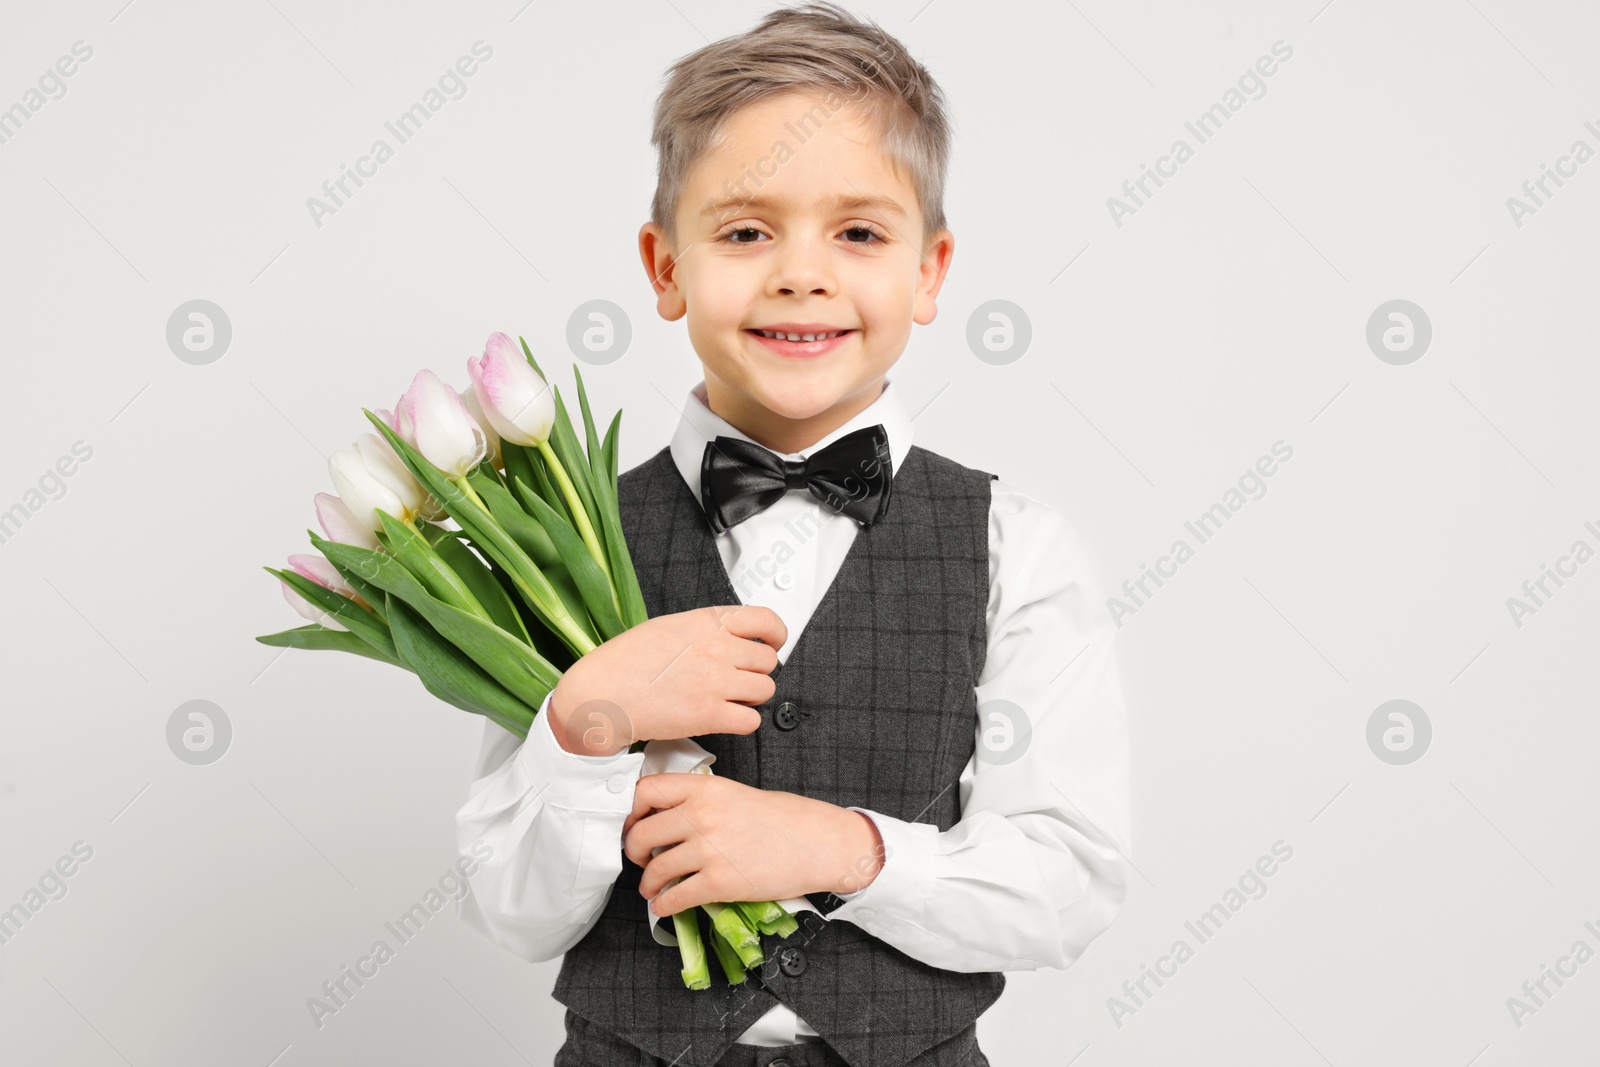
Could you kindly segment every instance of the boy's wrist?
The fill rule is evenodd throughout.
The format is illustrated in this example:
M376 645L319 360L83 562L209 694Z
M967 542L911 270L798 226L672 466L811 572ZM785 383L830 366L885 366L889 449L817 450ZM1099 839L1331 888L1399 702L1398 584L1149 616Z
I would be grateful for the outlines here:
M551 717L550 725L558 744L564 751L576 755L590 757L612 756L627 751L633 739L618 739L616 729L596 729L574 732L567 713L572 703L572 695L564 690L559 681L552 694L546 710ZM608 743L610 748L590 746L591 741ZM614 727L616 723L607 723Z
M872 883L882 868L885 857L883 841L873 819L860 812L841 808L847 818L842 855L846 862L846 868L838 883L829 890L836 895L859 892Z

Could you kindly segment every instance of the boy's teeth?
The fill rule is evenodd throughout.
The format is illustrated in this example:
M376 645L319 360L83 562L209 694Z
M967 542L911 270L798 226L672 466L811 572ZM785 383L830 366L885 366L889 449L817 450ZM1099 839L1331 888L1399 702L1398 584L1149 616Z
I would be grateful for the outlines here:
M811 341L823 339L830 339L840 335L843 331L815 334L810 333L806 334L781 333L773 331L760 330L763 336L771 338L780 338L792 341Z

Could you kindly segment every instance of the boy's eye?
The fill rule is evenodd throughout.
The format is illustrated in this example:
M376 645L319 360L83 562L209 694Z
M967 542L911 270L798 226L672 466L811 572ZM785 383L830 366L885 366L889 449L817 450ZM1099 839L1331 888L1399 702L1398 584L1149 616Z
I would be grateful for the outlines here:
M724 232L713 240L734 245L759 243L759 237L763 236L762 231L748 226L739 226ZM840 233L846 235L866 235L859 239L847 239L846 243L869 244L875 240L885 244L889 238L874 227L859 224L848 227ZM756 235L748 240L738 238L740 234Z
M855 225L848 228L844 233L858 233L867 235L867 239L850 241L847 243L858 243L862 244L871 243L874 238L880 241L887 241L886 237L875 228L863 225Z
M733 244L744 244L757 243L754 241L735 240L735 235L740 234L755 234L759 236L761 231L755 229L751 227L736 227L717 238L717 240Z

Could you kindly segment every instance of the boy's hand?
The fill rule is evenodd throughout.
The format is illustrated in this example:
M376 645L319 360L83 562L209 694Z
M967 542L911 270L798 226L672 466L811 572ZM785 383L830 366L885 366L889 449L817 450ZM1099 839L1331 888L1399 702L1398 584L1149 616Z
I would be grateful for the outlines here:
M764 790L713 775L671 773L641 776L636 787L634 807L624 824L624 850L629 859L644 868L639 890L659 917L709 902L785 900L812 892L855 892L874 880L883 862L882 843L870 818L827 802L787 792ZM680 884L662 889L680 875L688 875ZM659 845L667 848L652 860L651 851Z
M609 640L575 662L558 682L549 709L555 734L564 749L582 755L613 755L640 740L681 738L713 733L751 734L760 726L761 715L753 706L771 699L777 687L770 675L777 665L777 651L788 638L785 623L771 608L747 605L711 606L653 618Z

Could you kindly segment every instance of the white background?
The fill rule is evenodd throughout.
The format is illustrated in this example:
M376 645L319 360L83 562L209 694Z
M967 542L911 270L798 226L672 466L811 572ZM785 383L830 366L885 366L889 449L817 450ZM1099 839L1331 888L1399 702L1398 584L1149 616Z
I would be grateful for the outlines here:
M927 64L950 97L957 134L946 205L958 245L936 323L918 330L893 374L917 415L917 443L1025 487L1078 523L1111 589L1141 573L1279 439L1294 456L1119 632L1133 743L1135 880L1124 913L1070 970L1017 974L978 1030L993 1064L1568 1065L1593 1048L1600 962L1589 962L1518 1028L1505 1002L1600 923L1595 708L1600 562L1590 561L1519 628L1505 602L1600 522L1593 311L1600 162L1589 162L1518 228L1505 201L1600 123L1594 9L1575 2L992 4L913 0L862 8ZM299 624L260 567L302 550L328 455L368 428L358 408L388 406L424 365L458 385L490 330L525 334L574 406L565 322L583 301L606 298L626 308L635 333L623 359L584 371L602 412L624 409L623 470L665 445L699 367L681 324L660 321L634 247L655 180L648 121L663 69L681 54L752 25L769 5L692 0L467 4L105 2L8 8L0 38L0 108L12 105L79 39L94 55L0 150L4 364L0 510L18 502L79 439L94 453L0 549L7 680L0 731L0 909L11 906L80 839L94 855L0 952L0 1059L9 1064L547 1064L563 1038L552 964L529 966L442 914L319 1030L305 1005L454 862L452 815L464 797L482 727L399 671L362 659L264 648L252 636ZM337 214L313 224L306 203L480 38L494 56ZM1116 226L1105 204L1281 39L1294 57L1134 215ZM232 320L232 346L210 366L181 363L164 339L168 315L195 297L215 301ZM222 706L235 734L219 763L190 767L167 748L167 718L192 698ZM981 362L965 343L968 317L992 298L1017 303L1032 321L1032 346L1004 367ZM1394 767L1367 747L1368 716L1397 697L1424 708L1434 735L1423 759ZM1364 338L1374 308L1412 300L1432 319L1432 346L1409 366L1380 362ZM1280 839L1294 854L1208 944L1184 929ZM1182 937L1196 955L1118 1027L1106 1003Z

